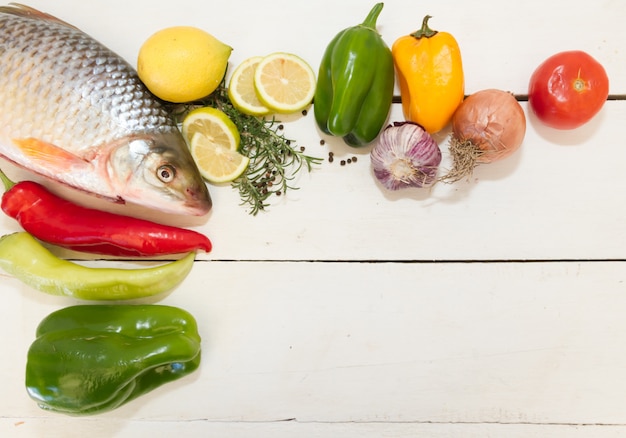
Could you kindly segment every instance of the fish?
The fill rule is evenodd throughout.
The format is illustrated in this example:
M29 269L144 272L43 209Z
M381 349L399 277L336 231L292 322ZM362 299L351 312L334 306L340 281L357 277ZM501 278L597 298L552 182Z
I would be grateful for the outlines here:
M0 157L49 181L62 184L117 203L127 203L177 215L203 216L211 210L212 202L206 182L202 178L179 128L163 102L150 93L130 64L110 49L78 28L51 15L21 4L12 3L0 7Z

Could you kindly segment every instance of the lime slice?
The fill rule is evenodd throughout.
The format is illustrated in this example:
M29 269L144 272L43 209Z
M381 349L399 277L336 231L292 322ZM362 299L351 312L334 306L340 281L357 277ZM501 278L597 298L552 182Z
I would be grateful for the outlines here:
M302 110L311 103L315 92L316 80L314 72L308 63L294 54L282 52L276 52L263 58L256 67L254 78L254 83L258 98L266 106L277 113L292 113Z
M263 58L258 56L245 59L234 71L230 80L228 88L228 95L233 105L242 113L254 116L261 116L269 114L270 110L259 101L254 84L254 75L257 66Z
M224 112L212 107L201 107L193 110L187 114L182 123L182 133L188 145L191 145L192 140L197 133L205 137L207 142L212 143L218 146L235 151L239 150L240 142L240 134L236 126Z
M199 132L192 137L190 148L191 154L202 176L208 181L212 183L224 183L233 181L244 173L247 168L250 161L248 157L241 154L235 150L212 142L208 137Z

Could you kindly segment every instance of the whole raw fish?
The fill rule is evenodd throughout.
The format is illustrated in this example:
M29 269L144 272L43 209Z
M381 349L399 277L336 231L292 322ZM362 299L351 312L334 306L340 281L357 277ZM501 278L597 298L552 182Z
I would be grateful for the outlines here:
M174 214L203 215L211 209L210 196L178 128L160 102L150 94L138 78L135 70L126 61L80 30L56 18L25 6L12 4L0 7L0 155L28 170L81 190L120 202L127 202Z

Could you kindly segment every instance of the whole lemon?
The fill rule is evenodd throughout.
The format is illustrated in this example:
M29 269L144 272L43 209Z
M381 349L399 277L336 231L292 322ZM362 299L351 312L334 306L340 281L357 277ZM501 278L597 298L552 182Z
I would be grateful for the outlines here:
M137 63L137 70L139 77L146 86L154 95L163 100L178 103L187 102L203 98L210 94L218 87L224 76L232 48L205 31L191 26L174 26L157 31L144 42L139 51Z

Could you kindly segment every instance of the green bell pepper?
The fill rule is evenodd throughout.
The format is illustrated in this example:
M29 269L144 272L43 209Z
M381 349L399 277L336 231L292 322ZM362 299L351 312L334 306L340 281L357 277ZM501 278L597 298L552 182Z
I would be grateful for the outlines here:
M127 305L78 305L65 308L48 315L38 326L35 340L29 348L26 369L26 388L29 396L37 402L41 408L71 415L95 414L114 409L166 383L180 378L196 370L200 363L201 340L195 319L188 312L175 307L160 305Z
M0 268L40 291L55 295L64 295L85 300L125 300L149 297L163 293L172 289L184 280L192 268L195 258L195 252L190 252L176 261L164 263L148 268L135 269L113 268L91 268L56 257L27 232L17 232L0 237Z
M342 137L346 144L356 147L368 144L376 138L387 120L393 97L394 83L394 65L391 51L376 30L376 21L383 7L383 3L377 3L362 24L344 29L336 35L327 47L320 64L314 101L314 112L316 121L320 129L327 134Z

